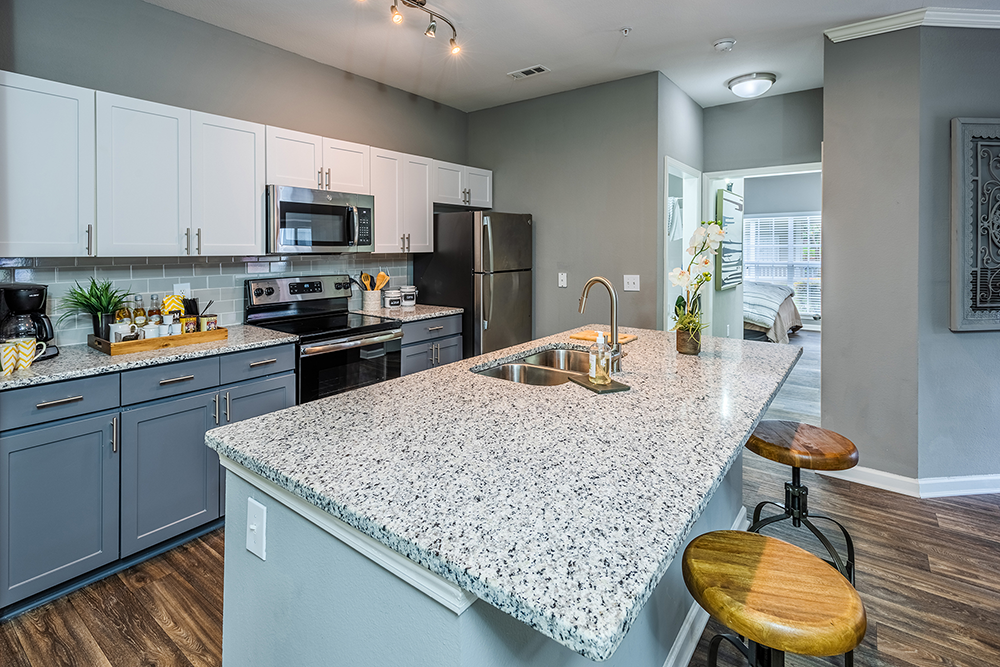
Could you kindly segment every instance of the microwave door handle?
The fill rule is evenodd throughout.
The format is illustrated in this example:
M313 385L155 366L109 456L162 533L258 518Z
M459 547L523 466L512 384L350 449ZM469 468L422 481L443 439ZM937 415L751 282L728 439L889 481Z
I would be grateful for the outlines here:
M351 206L350 209L351 210L354 227L354 247L357 248L359 244L360 230L360 224L358 211L356 206Z

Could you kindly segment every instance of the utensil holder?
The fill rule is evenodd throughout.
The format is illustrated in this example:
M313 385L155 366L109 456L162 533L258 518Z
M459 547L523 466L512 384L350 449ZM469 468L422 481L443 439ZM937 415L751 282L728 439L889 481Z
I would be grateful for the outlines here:
M382 307L382 294L381 290L362 291L363 304L361 308L365 311L379 311Z

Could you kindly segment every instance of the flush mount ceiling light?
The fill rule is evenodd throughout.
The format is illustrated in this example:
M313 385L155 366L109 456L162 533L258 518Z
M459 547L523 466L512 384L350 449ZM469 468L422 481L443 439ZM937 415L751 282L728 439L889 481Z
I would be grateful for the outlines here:
M432 38L436 37L436 31L437 27L436 20L440 20L447 24L452 30L452 37L449 41L450 50L452 54L457 54L461 51L461 47L457 42L457 32L453 23L446 17L425 7L427 0L394 0L391 9L392 21L397 24L402 23L403 18L397 7L397 3L401 4L406 7L417 9L426 13L431 17L431 21L424 33L427 36Z
M735 38L725 38L717 41L713 44L714 49L718 52L731 52L736 42Z
M735 77L727 82L727 87L737 96L743 98L752 98L760 96L769 90L776 80L776 75L772 73L762 72L756 72Z

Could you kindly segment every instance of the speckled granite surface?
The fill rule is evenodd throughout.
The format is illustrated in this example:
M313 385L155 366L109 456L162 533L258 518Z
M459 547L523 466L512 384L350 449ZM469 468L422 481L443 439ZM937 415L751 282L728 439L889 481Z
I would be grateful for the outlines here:
M640 337L628 345L623 372L615 378L632 386L630 391L600 396L572 383L552 387L530 386L478 375L469 369L491 366L529 351L555 347L587 348L564 333L211 431L206 439L213 448L584 656L600 661L613 654L802 350L796 347L706 337L700 357L677 355L673 333L622 328Z
M294 342L298 340L297 336L268 330L257 327L236 325L227 328L229 336L227 340L114 356L106 355L85 345L61 346L58 357L34 364L29 368L0 378L0 391L4 390L150 366Z
M374 311L353 310L350 312L366 315L373 315L389 319L397 319L403 322L409 322L464 313L464 309L451 307L417 304L411 308L394 308L390 309L384 308Z

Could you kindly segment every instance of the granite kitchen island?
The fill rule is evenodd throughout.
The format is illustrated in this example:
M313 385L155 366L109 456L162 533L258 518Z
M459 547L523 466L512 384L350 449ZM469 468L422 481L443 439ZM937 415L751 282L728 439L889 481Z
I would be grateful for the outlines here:
M206 439L228 468L223 666L270 665L586 665L597 659L611 665L685 665L705 620L684 589L675 557L692 536L711 530L743 525L741 457L743 444L802 351L796 347L705 337L701 356L685 357L674 352L674 333L621 328L640 337L627 345L620 381L632 386L628 392L600 396L572 383L548 387L524 385L469 372L503 363L531 351L555 347L588 348L568 332L210 431ZM266 534L266 561L246 550L248 496L267 507L266 524L253 526Z

